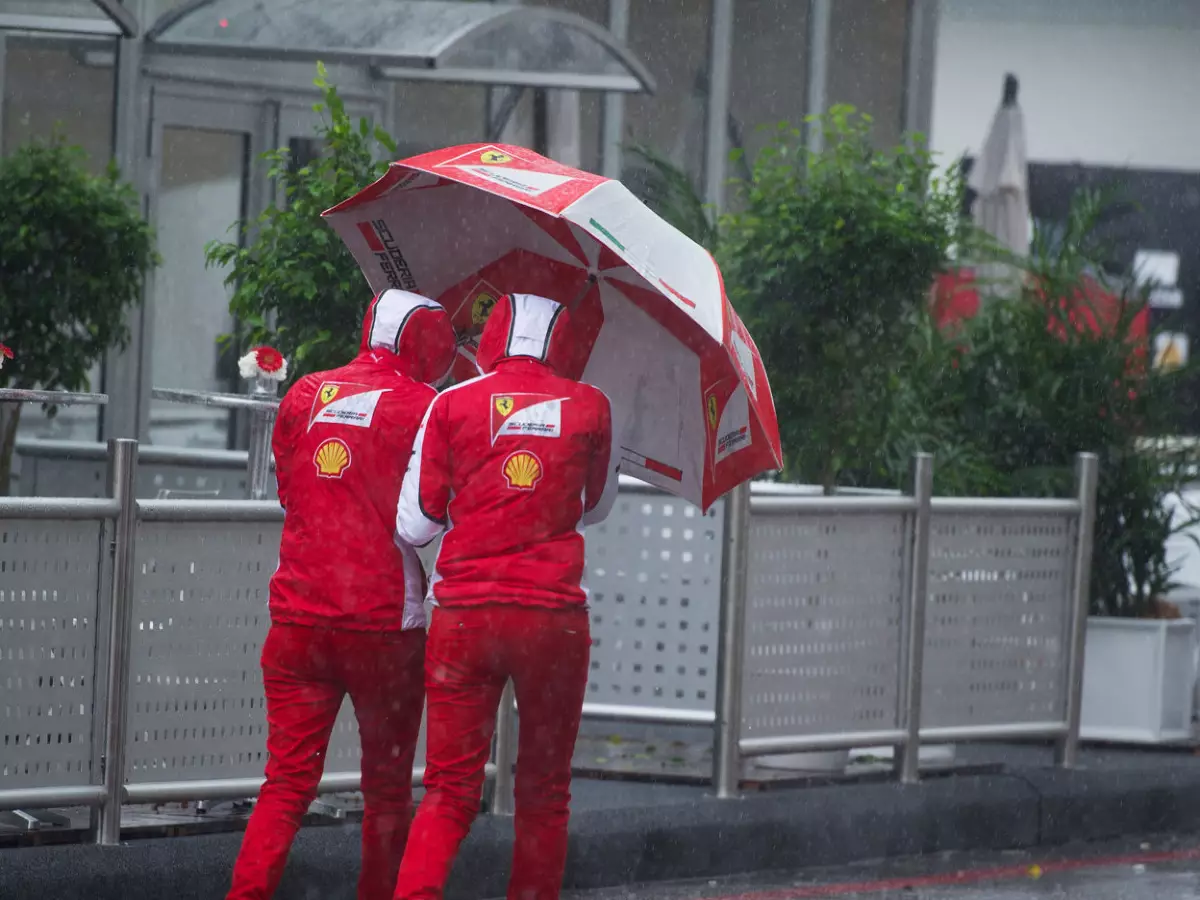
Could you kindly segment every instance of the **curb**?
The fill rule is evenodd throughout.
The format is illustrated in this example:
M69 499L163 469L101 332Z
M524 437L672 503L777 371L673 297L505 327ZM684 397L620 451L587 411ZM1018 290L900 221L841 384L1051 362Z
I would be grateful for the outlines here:
M1005 850L1143 834L1200 831L1200 773L1189 770L1082 770L1014 769L1001 774L936 778L914 785L882 783L820 787L752 794L731 802L707 798L635 808L581 810L573 815L565 887L574 890L820 866L951 851ZM182 838L138 840L113 848L79 845L0 850L0 879L5 900L32 900L54 895L104 900L157 896L183 900L223 898L242 835L235 833ZM358 826L307 828L298 835L278 897L282 900L353 900L359 859ZM510 821L481 816L464 845L447 894L448 900L477 900L504 895L512 845Z

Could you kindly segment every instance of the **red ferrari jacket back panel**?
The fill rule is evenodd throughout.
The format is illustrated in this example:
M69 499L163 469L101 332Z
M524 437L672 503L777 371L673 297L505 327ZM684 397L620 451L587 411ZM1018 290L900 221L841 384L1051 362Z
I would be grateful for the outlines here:
M423 374L444 373L453 357L453 334L443 310L420 297L417 315L397 315L396 304L380 304L378 297L367 319L389 320L405 332L405 340L437 356L436 365L369 348L344 367L303 377L285 394L272 435L280 500L286 511L278 569L271 581L271 615L275 622L332 626L361 630L397 630L424 627L424 573L413 549L395 542L394 512L405 469L418 428L436 391L395 369L398 364ZM383 338L384 345L403 347L400 340ZM425 342L416 340L414 332L424 332Z
M586 605L583 525L608 513L617 482L611 443L611 412L608 398L596 387L561 377L537 357L504 355L495 364L494 371L443 392L430 408L415 446L396 514L397 535L414 544L424 545L446 527L430 591L435 602L446 607L502 603L557 607ZM563 340L569 332L564 316L541 315L552 301L517 295L517 324L508 310L494 310L487 326L505 327L519 336L521 329L547 328L535 346L549 347L561 327Z

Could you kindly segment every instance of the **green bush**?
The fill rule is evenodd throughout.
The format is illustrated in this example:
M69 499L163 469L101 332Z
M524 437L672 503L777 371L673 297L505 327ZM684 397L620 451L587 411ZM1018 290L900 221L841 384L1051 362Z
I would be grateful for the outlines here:
M327 115L315 134L326 148L320 157L308 165L296 168L287 149L268 152L269 176L283 202L266 210L254 223L243 228L244 244L236 241L212 241L205 250L209 265L229 266L226 284L234 287L229 308L250 343L270 343L291 360L290 378L344 364L358 352L359 336L354 324L360 322L371 294L367 281L344 243L321 218L321 213L382 176L396 151L395 141L380 127L372 129L364 118L354 123L321 64L315 82L324 98L314 109Z
M1098 453L1100 464L1091 602L1095 615L1147 616L1170 585L1171 570L1163 543L1173 529L1162 501L1185 484L1196 454L1191 449L1140 451L1140 439L1170 434L1178 418L1183 370L1167 371L1150 367L1145 342L1134 333L1134 322L1146 306L1145 296L1130 284L1106 278L1096 262L1109 257L1096 238L1096 227L1107 205L1102 195L1082 192L1075 200L1063 233L1053 245L1040 235L1027 261L1023 284L1014 295L987 300L978 315L953 334L940 334L927 322L911 335L911 372L894 398L892 441L883 454L894 481L902 478L910 451L921 448L936 454L935 486L938 493L981 496L1064 496L1072 493L1073 459L1080 450ZM1110 317L1090 302L1089 284L1116 298L1116 314ZM1087 324L1089 311L1102 327Z
M813 154L804 147L799 129L782 125L774 141L756 157L750 181L739 184L738 211L723 218L719 255L729 296L757 341L772 382L788 476L820 484L829 493L841 482L869 480L878 469L880 448L887 444L892 396L899 390L906 343L951 245L963 242L969 232L960 219L961 185L956 178L940 179L931 156L919 144L878 151L870 140L871 118L841 105L813 121L824 131L824 150Z
M129 339L125 313L141 299L145 273L157 264L153 232L140 213L138 197L133 188L121 180L115 165L99 176L89 173L83 149L67 145L60 135L31 143L0 160L0 341L13 349L16 357L0 370L0 387L79 391L88 388L88 372L110 348L123 348ZM21 404L0 404L0 494L7 493Z

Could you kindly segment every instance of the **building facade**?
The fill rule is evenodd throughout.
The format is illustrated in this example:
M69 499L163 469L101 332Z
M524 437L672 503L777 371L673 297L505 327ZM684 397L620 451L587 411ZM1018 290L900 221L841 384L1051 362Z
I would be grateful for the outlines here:
M230 413L151 399L151 387L237 391L235 354L220 349L218 337L232 330L223 271L205 267L203 246L274 201L260 155L282 145L313 154L315 60L324 60L352 111L381 124L396 137L403 155L457 143L495 139L539 149L564 162L619 178L627 169L626 144L647 143L688 171L711 204L723 205L729 180L746 170L728 165L731 148L743 148L751 159L774 125L844 102L874 115L880 143L898 142L908 130L928 131L939 3L928 0L533 0L466 37L466 26L438 47L414 48L420 27L376 46L364 23L380 5L360 0L309 2L331 39L305 34L256 43L240 31L244 18L269 15L277 0L0 0L0 147L5 153L58 127L98 169L114 157L141 191L164 257L130 323L133 339L125 353L113 353L93 374L93 388L110 394L108 409L69 408L50 420L31 407L22 420L22 437L89 441L131 435L157 444L212 448L241 446L246 438ZM479 3L392 2L417 18L432 10L479 21Z

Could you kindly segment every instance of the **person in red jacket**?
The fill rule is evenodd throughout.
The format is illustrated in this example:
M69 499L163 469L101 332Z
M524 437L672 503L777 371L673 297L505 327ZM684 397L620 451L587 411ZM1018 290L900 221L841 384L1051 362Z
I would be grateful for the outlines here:
M609 400L601 390L579 382L590 339L573 326L568 309L551 300L531 295L511 295L497 301L481 337L477 359L485 374L445 391L432 403L418 434L397 507L396 534L413 545L424 546L445 529L431 588L435 608L426 650L427 731L426 792L417 813L396 886L395 898L440 898L453 860L476 814L501 691L511 677L520 714L515 821L516 838L508 896L512 900L542 900L559 896L565 863L571 763L588 676L590 640L586 588L583 525L602 520L611 508L618 482Z
M270 582L271 625L262 653L268 727L266 781L247 827L228 898L271 898L279 882L294 835L317 791L329 739L345 695L351 695L362 745L361 786L366 801L362 829L362 869L358 887L359 900L390 898L411 820L411 774L423 705L424 571L413 549L394 540L394 512L405 467L421 420L437 392L429 386L448 375L456 350L450 318L438 304L407 292L388 290L374 299L365 317L360 354L346 366L301 377L281 401L273 436L279 499L286 511L277 570Z

